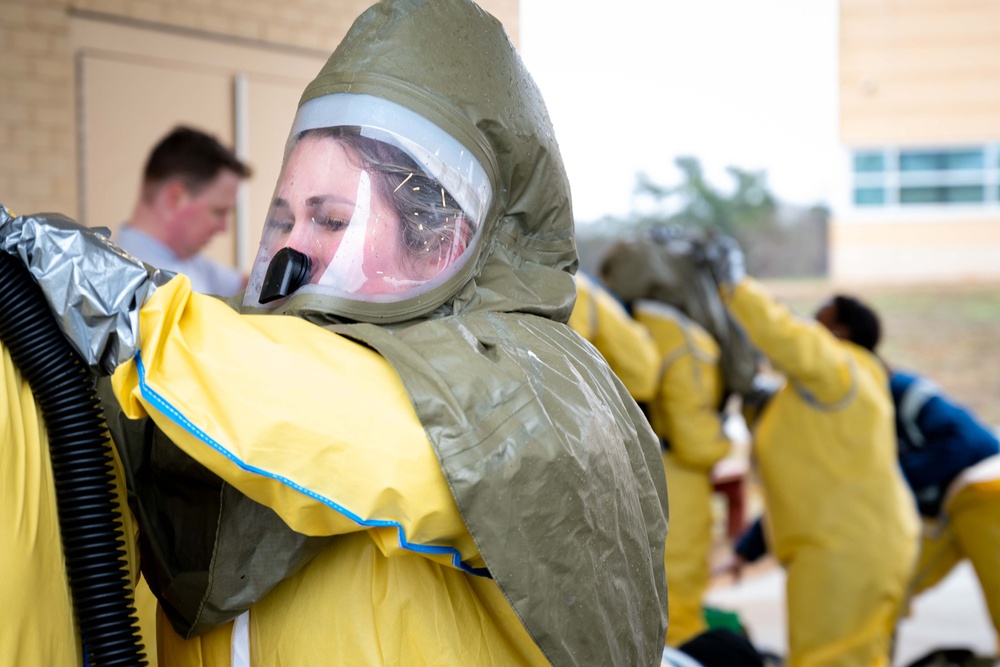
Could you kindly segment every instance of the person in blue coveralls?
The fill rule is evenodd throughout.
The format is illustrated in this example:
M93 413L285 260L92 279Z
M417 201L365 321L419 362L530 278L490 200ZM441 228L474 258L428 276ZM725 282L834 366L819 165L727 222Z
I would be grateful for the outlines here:
M931 380L910 371L892 370L890 386L896 410L896 424L900 464L906 479L913 491L924 525L921 556L912 584L912 595L916 595L939 583L961 560L968 558L976 572L998 637L1000 633L1000 484L1000 445L995 430L982 422L972 412L949 397Z

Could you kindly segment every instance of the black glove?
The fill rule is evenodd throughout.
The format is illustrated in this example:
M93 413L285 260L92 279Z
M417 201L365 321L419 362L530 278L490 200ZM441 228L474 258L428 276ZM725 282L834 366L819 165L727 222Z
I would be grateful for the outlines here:
M63 333L95 373L110 375L119 364L131 358L138 348L138 312L158 286L174 275L148 267L110 242L106 237L59 214L43 214L15 217L0 204L0 250L20 258L40 286Z

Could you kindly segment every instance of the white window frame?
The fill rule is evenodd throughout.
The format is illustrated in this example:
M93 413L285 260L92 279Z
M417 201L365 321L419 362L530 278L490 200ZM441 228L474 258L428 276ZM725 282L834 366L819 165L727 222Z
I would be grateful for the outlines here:
M843 200L844 210L852 219L918 221L994 218L1000 213L1000 143L984 143L978 144L888 146L855 146L846 149L845 161L848 172ZM900 152L924 151L982 150L984 161L983 169L938 170L928 171L900 171L899 166ZM982 185L984 189L984 202L949 203L939 202L920 204L909 203L903 204L899 201L901 189L908 186L925 187L960 185ZM882 172L854 172L854 157L860 153L881 153L886 167ZM885 192L884 204L858 205L854 199L855 189L861 187L882 187Z

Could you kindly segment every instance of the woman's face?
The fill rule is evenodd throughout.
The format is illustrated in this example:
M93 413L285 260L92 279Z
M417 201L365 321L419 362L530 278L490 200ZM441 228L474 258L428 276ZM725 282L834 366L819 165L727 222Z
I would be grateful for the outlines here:
M268 219L265 233L272 253L286 246L308 255L312 263L309 283L329 284L349 293L385 294L408 287L406 252L401 243L400 222L394 211L380 200L376 193L375 175L366 172L344 144L334 138L306 136L293 149L287 160Z

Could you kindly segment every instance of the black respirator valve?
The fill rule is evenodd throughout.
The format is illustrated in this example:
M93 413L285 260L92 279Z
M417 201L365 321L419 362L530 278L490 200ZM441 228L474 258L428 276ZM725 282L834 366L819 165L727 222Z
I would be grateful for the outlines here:
M285 297L294 292L308 280L311 272L311 261L308 256L289 247L284 247L275 254L270 263L265 275L259 298L259 302L263 304Z

